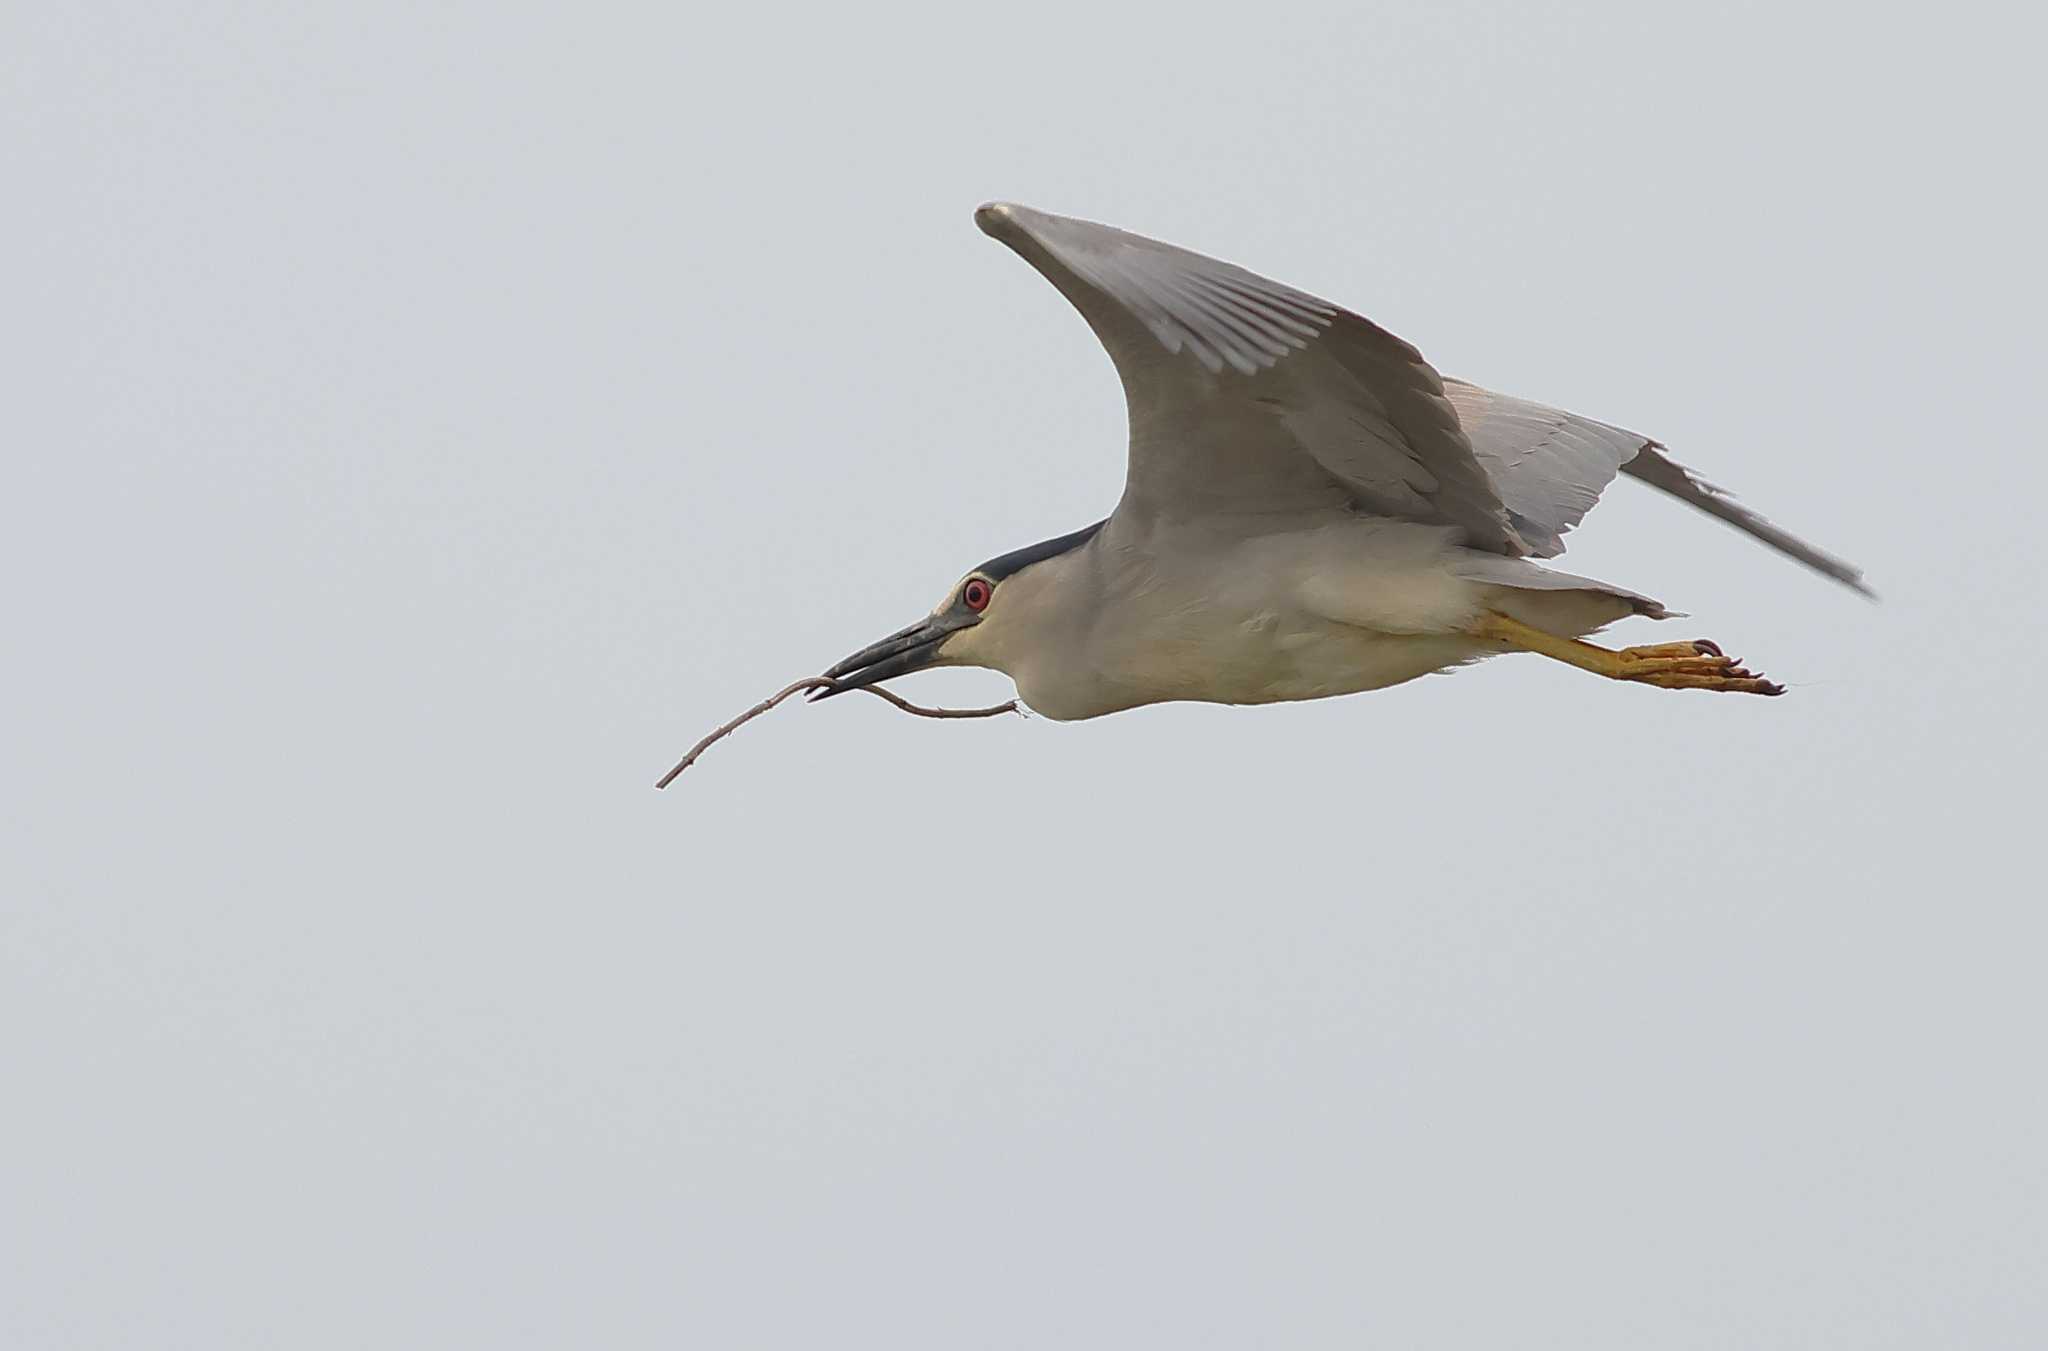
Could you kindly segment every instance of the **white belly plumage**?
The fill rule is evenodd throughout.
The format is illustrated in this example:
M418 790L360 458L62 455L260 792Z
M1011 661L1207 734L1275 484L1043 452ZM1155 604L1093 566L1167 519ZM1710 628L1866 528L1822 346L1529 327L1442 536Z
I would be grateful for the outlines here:
M1452 530L1348 516L1319 528L1218 541L1213 535L1184 542L1169 534L1144 541L1162 554L1156 561L1134 548L1114 559L1122 569L1112 580L1129 594L1105 610L1115 621L1093 626L1055 662L1027 659L1008 667L1026 703L1055 720L1081 719L1151 703L1177 700L1253 704L1310 699L1389 687L1497 651L1467 633L1488 608L1498 608L1557 633L1580 634L1651 604L1583 579L1552 573L1524 560L1482 555L1457 545Z
M1276 616L1250 626L1255 631L1238 643L1217 648L1205 679L1198 682L1210 692L1179 696L1233 703L1264 703L1316 698L1388 687L1468 660L1485 650L1482 644L1460 635L1424 635L1388 633L1302 615L1286 621Z
M1087 682L1057 681L1038 689L1028 680L1019 683L1027 703L1054 718L1083 718L1146 704L1176 700L1254 704L1312 699L1387 687L1472 659L1485 651L1484 645L1458 634L1424 635L1384 633L1302 614L1286 616L1263 614L1234 625L1217 625L1209 639L1183 634L1170 641L1135 644L1129 660L1105 662Z

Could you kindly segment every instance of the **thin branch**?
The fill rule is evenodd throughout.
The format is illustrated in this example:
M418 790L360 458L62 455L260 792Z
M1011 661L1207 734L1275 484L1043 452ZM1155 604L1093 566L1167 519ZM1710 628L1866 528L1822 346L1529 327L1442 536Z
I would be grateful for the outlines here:
M840 688L837 681L814 675L797 681L720 726L704 737L666 774L655 785L657 789L664 789L708 748L751 720L764 714L794 694L809 689L831 690ZM907 713L923 717L939 719L986 718L1023 710L1015 699L996 706L973 709L936 709L915 704L880 686L860 686L854 688L882 699Z

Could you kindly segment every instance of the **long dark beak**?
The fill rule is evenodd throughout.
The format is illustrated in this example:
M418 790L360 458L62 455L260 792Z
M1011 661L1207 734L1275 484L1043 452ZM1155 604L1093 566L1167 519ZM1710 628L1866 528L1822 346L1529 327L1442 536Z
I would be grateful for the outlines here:
M935 617L927 617L855 653L826 670L823 675L838 682L834 689L815 691L810 697L813 701L913 672L932 664L943 641L957 630L957 626Z

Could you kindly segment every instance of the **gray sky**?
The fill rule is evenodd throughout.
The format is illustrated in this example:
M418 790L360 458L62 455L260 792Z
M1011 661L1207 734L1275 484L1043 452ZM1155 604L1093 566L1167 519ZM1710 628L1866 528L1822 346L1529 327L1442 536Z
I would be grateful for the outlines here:
M160 1347L2039 1347L2048 1336L2041 823L2041 511L2038 23L1983 6L1411 6L1391 14L1181 5L836 9L351 4L18 5L0 25L5 502L10 651L0 803L0 1345ZM868 699L785 709L718 748L665 795L649 784L699 733L771 690L916 617L973 562L1099 518L1121 485L1122 402L1107 361L1059 296L968 219L991 196L1110 221L1239 261L1373 315L1452 373L1644 430L1778 520L1869 568L1876 607L1627 482L1575 534L1568 563L1694 614L1624 640L1711 635L1793 689L1776 702L1622 688L1527 656L1352 699L1256 710L1169 705L1084 724L913 722ZM933 672L902 689L944 703L1007 697L992 673Z

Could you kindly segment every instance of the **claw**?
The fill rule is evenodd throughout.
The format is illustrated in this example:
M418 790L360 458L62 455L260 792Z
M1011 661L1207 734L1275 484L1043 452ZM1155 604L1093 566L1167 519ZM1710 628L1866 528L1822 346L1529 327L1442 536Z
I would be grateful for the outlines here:
M1615 654L1620 660L1614 673L1618 678L1661 688L1682 689L1693 688L1770 695L1781 694L1784 689L1742 666L1740 658L1729 657L1712 641L1703 639L1692 642L1629 648Z

